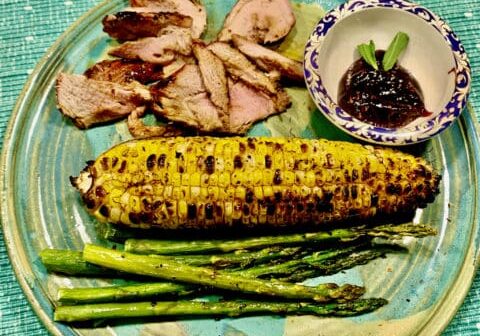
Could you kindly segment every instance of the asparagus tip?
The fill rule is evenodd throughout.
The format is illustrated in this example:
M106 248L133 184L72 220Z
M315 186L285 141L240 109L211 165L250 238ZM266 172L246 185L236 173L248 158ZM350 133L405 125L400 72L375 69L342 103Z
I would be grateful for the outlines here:
M408 236L419 238L425 238L423 237L433 236L437 235L437 230L430 226L422 224L401 224L399 225L385 225L369 229L367 233L369 236L376 237L391 238L396 239Z
M338 302L342 302L351 301L355 300L362 296L365 292L365 287L348 284L339 287L337 290L333 292L332 297L338 301Z
M335 312L335 316L351 316L363 314L375 311L385 305L388 304L388 300L381 298L367 298L365 299L359 299L354 301L342 303L341 309L337 309Z
M357 299L365 293L365 287L348 284L343 285L339 286L335 284L325 284L321 286L328 286L329 293L327 297L323 295L323 296L319 295L314 297L314 301L321 302L331 301L332 299L338 302L343 302L352 301Z

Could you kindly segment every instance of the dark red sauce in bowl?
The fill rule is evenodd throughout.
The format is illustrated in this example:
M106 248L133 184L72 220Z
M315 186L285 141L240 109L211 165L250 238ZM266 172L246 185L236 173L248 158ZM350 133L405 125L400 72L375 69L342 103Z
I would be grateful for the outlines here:
M401 127L420 117L428 116L432 113L425 109L422 93L417 81L404 69L397 64L390 71L383 71L381 62L377 61L380 70L376 70L362 59L358 59L345 73L340 82L338 100L339 106L348 113L360 120L380 127L393 128ZM385 51L376 51L376 59L381 60Z

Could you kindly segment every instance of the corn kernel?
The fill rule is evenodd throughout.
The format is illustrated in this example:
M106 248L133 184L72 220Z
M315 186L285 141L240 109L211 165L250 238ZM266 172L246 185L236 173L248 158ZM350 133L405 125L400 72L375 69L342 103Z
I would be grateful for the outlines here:
M201 174L197 172L195 172L191 174L190 179L190 186L200 186L201 178Z
M263 193L265 198L269 198L273 197L273 188L270 186L264 186L263 189Z
M219 189L220 188L211 186L212 187L208 187L208 196L209 200L214 201L218 200L221 201L220 196Z
M244 201L246 197L246 189L244 187L240 186L235 188L235 198L240 199Z
M181 181L182 175L180 173L176 172L175 172L170 175L171 177L171 182L172 186L179 186L181 185Z
M259 199L263 199L264 194L263 193L263 188L259 186L255 186L257 187L254 187L254 194L255 198Z
M295 181L295 175L293 172L289 171L284 171L283 174L283 184L289 186L291 186Z
M314 187L315 185L316 180L315 177L315 172L311 171L307 171L305 175L305 185L309 187Z
M176 203L178 203L178 216L180 220L185 220L187 217L187 202L184 200L180 200Z

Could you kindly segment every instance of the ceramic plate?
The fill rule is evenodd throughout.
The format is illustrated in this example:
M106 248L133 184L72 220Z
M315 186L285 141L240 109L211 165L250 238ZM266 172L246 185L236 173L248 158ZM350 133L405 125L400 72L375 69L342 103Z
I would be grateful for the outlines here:
M85 242L98 242L91 217L86 213L76 191L70 186L69 176L78 174L87 160L94 158L107 148L129 137L124 122L83 131L76 128L58 112L55 106L54 80L60 71L81 73L94 62L104 57L105 51L112 43L102 31L101 18L127 5L117 0L103 3L85 15L64 34L47 53L30 78L16 105L4 142L1 183L2 201L1 205L4 234L11 260L18 279L31 305L51 333L58 335L163 335L174 336L249 335L253 336L368 335L435 335L447 325L466 295L475 274L479 243L479 198L478 194L479 158L478 134L472 110L466 110L455 124L440 136L417 148L442 173L441 192L434 203L418 213L413 221L434 225L439 231L438 236L421 240L403 240L411 253L403 255L394 255L322 280L366 285L368 296L384 297L391 303L374 313L352 318L319 318L308 316L282 318L274 316L266 316L217 320L209 319L163 322L134 320L129 323L100 324L95 328L82 326L72 327L52 321L52 304L58 286L108 285L108 280L78 279L47 274L39 259L39 253L43 248L81 249ZM295 105L288 111L254 127L249 134L319 137L352 141L321 117L303 88L289 90ZM302 45L294 45L305 36L301 25L314 25L322 13L319 4L328 10L336 4L330 0L295 6L298 23L292 34L280 48L293 57L302 56ZM219 27L234 1L205 1L209 14L209 38Z

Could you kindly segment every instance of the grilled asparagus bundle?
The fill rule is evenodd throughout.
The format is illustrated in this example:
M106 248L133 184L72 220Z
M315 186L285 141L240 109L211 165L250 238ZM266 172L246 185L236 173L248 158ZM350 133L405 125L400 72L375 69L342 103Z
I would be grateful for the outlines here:
M408 253L407 249L394 244L377 244L372 241L375 236L393 240L405 236L420 238L435 235L437 230L425 225L402 224L372 227L337 229L327 232L252 237L236 240L203 240L197 246L196 241L148 240L130 239L122 251L87 244L83 251L45 249L40 254L42 262L48 271L76 276L127 277L134 279L132 274L149 275L163 280L153 282L147 278L138 277L137 282L122 285L92 288L60 288L57 294L57 303L54 316L55 321L78 321L109 318L123 318L137 316L173 316L178 317L195 315L236 316L247 314L311 314L319 316L349 316L372 312L388 302L381 298L359 298L366 288L347 284L340 286L330 283L317 284L313 287L298 284L306 279L331 274L363 264L391 253ZM202 302L188 301L193 297L215 293L223 296L225 291L237 292L239 301ZM259 297L259 301L245 301L244 293ZM173 297L181 299L175 303L162 301ZM337 243L336 248L331 248L327 243L334 239ZM284 300L296 298L296 302ZM264 302L268 298L275 301Z
M146 228L155 227L164 229L270 225L275 226L307 225L348 220L352 218L364 219L379 215L394 215L400 213L408 213L433 201L438 189L440 177L424 159L392 150L344 142L290 138L250 138L178 137L174 138L153 138L129 141L118 145L105 152L87 166L72 182L78 189L89 211L100 221Z
M388 253L407 253L406 249L396 245L379 245L372 242L372 237L381 237L388 239L396 239L403 236L422 237L435 235L436 229L422 225L403 224L379 226L374 228L335 229L328 234L303 234L307 239L299 240L301 235L266 236L235 241L205 240L200 250L191 249L192 242L155 241L158 246L174 245L173 250L159 249L168 255L141 255L89 245L82 251L57 250L47 249L41 252L41 260L48 271L80 276L87 275L124 277L129 273L147 275L167 279L160 282L139 278L138 283L94 288L60 288L57 295L58 304L54 317L57 321L76 321L109 318L122 318L136 316L172 316L197 315L234 316L246 314L311 314L321 316L350 316L371 312L386 304L386 300L379 298L359 298L365 288L352 285L321 284L314 287L303 286L297 283L309 278L332 274L383 257ZM197 307L198 302L186 300L213 291L212 286L216 288L215 292L222 295L223 289L238 292L240 301L203 302ZM330 237L349 237L348 241L340 241L336 249L327 248L321 242L330 241ZM277 297L272 301L246 301L242 294L246 292L263 297ZM131 246L134 251L153 253L136 239ZM160 301L173 297L181 298L176 303ZM292 302L283 300L294 297L303 301ZM293 242L295 246L287 247L282 244ZM309 245L311 237L317 244ZM365 234L371 237L358 240Z

